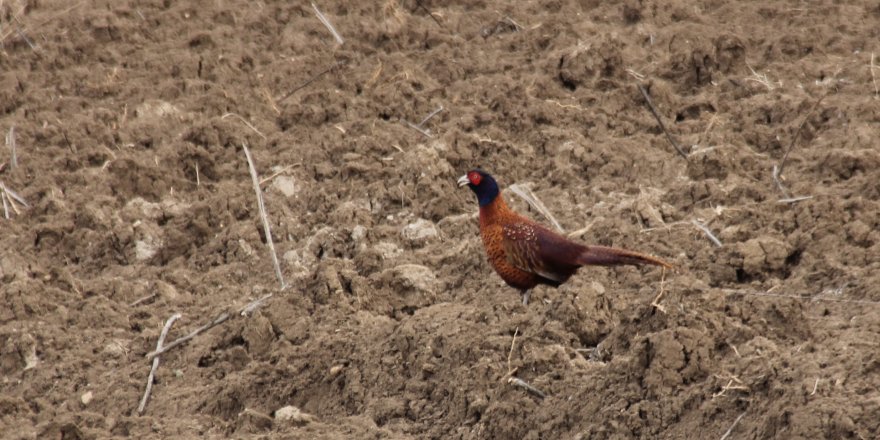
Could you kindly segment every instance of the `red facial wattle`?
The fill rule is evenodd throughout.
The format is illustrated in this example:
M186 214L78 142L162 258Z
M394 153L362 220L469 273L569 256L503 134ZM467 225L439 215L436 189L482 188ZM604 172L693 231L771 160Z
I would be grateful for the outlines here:
M471 184L475 186L479 186L482 180L482 177L479 173L475 172L471 172L468 174L468 178Z

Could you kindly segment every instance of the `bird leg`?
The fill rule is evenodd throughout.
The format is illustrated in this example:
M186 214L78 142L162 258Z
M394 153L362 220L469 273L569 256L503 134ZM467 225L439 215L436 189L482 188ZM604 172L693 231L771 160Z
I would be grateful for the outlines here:
M528 304L530 295L530 291L526 290L522 290L524 291L521 291L522 297L522 304L525 306L529 305Z

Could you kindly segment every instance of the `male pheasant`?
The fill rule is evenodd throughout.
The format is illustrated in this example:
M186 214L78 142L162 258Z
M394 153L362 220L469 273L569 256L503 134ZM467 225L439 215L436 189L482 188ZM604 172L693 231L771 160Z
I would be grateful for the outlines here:
M672 264L653 256L622 249L581 244L568 239L518 214L509 208L500 193L498 185L493 177L480 169L474 169L458 179L459 186L467 186L476 194L480 209L480 234L490 264L507 284L521 291L524 306L528 304L529 290L539 284L544 284L557 287L568 280L581 266L590 265L612 266L617 265L639 265L650 264L672 269Z

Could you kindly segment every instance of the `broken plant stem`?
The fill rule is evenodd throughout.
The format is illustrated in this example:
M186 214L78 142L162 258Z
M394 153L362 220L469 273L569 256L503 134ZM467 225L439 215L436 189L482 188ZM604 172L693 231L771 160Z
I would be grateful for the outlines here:
M145 296L134 301L129 304L130 307L134 307L158 297L158 293L152 293L152 294Z
M29 206L25 199L14 191L9 188L0 180L0 189L4 192L10 197L10 201L15 201L27 208Z
M11 153L10 166L10 170L17 168L17 157L16 146L15 129L14 125L9 128L6 138L6 143L9 148Z
M325 26L331 33L336 40L339 45L344 44L344 41L340 35L334 27L330 22L318 8L315 3L311 3L311 7L312 6L318 18Z
M153 358L152 366L147 381L145 392L138 407L138 414L143 414L147 403L150 396L154 379L155 373L159 365L159 359L158 355ZM181 317L181 313L174 313L166 322L157 341L156 351L162 350L164 341L173 323Z
M720 439L721 440L726 440L730 435L733 430L744 416L745 416L746 412L744 412L738 416L733 423L723 435Z
M527 187L518 183L509 186L509 190L523 199L533 208L539 212L552 223L557 230L561 233L565 232L559 223L553 215L536 195Z
M528 392L532 394L541 399L545 399L546 395L545 393L529 384L523 380L519 378L515 377L508 378L508 383L515 386L523 388Z
M879 97L880 97L880 89L878 89L878 87L874 70L876 68L874 64L875 55L872 51L871 56L869 68L871 73L872 81L874 87L875 95L875 99Z
M247 305L241 310L240 315L243 316L247 316L253 313L257 309L261 307L268 300L274 296L274 293L269 293L258 299L253 301Z
M426 137L428 138L432 138L432 136L430 132L417 125L405 120L404 121L409 127L414 129L414 130L418 131Z
M145 358L152 359L194 338L198 335L228 320L231 317L229 313L224 312L212 321L196 329L190 333L174 341L173 342L145 355Z
M794 203L806 200L809 200L813 198L813 196L800 196L798 197L794 197L781 199L777 200L777 203Z
M279 103L285 100L291 96L296 92L306 87L324 75L332 70L339 65L344 64L341 62L335 62L325 69L315 75L299 86L293 89L282 97L275 99Z
M443 106L442 105L425 117L418 125L418 127L423 127L425 123L426 123L432 118L439 113L444 110Z
M517 327L513 336L510 349L507 357L508 375L512 375L514 373L514 369L511 366L511 361L512 355L514 348L516 339L518 332L518 327Z
M660 304L660 300L661 300L665 293L665 286L666 268L662 267L660 287L660 290L657 296L652 301L651 305L656 308L661 312L665 314L666 310L664 306Z
M694 219L690 222L703 232L709 239L711 241L718 247L722 247L723 246L722 242L718 239L706 225Z
M780 178L780 174L778 165L774 165L772 171L772 177L777 187L787 199L791 198L788 192L782 183Z
M647 91L641 84L637 84L637 86L643 96L650 111L657 121L661 129L670 143L679 154L688 161L688 156L681 148L666 128Z
M227 113L223 115L222 114L221 119L225 119L228 117L235 117L237 118L248 127L263 138L265 140L268 138L259 130L249 122L239 115L235 113Z
M804 127L809 119L816 110L827 95L827 93L818 99L805 116L791 140L790 144L779 163L777 176L782 176L786 162L791 152L794 148Z
M253 186L255 191L261 220L263 225L267 243L278 280L280 285L280 289L284 290L286 287L283 277L272 237L261 189L260 190L259 178L251 155L247 146L243 144L242 146L245 153L252 180Z

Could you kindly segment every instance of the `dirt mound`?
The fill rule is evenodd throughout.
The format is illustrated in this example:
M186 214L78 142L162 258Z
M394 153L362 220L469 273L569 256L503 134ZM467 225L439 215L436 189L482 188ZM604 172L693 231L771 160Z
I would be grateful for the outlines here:
M0 224L0 430L5 438L207 437L316 438L683 438L841 438L880 437L880 232L880 94L880 9L873 2L753 3L621 1L477 2L329 2L317 4L345 40L339 46L307 3L228 1L70 3L56 0L0 2L0 129L17 148L0 147L0 180L8 189ZM456 186L455 178L477 164L494 173L501 185L528 184L571 235L587 242L642 250L674 261L681 270L662 279L658 269L584 269L560 289L537 288L528 307L491 270L481 250L472 193ZM145 415L137 414L155 344L166 319L177 311L184 315L170 331L169 342L227 312L234 317L163 356ZM241 145L249 145L261 174L274 240L289 289L278 293ZM640 84L688 158L679 157L645 103ZM247 318L235 313L252 300L276 292L266 305ZM505 193L513 207L544 221L513 193ZM514 376L538 391L513 385Z

